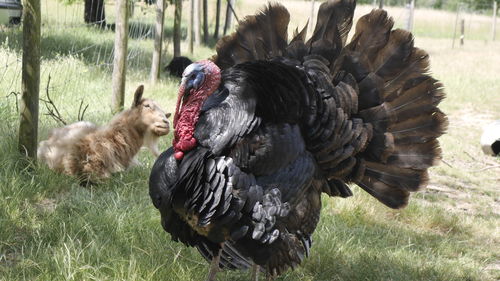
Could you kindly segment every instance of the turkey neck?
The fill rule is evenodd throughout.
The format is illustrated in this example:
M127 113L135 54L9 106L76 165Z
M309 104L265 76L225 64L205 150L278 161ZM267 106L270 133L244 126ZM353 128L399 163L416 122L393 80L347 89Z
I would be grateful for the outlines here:
M196 147L197 141L194 137L194 132L199 116L201 107L206 99L218 88L221 82L221 76L220 69L211 61L206 60L198 62L203 65L204 65L206 78L200 88L196 89L191 89L187 98L184 94L185 88L185 84L181 85L178 95L178 99L174 119L174 124L175 132L173 142L173 146L175 151L174 156L177 160L181 160L183 157L185 152L189 151Z
M173 143L174 148L176 152L186 152L192 149L196 146L197 142L194 136L195 127L199 118L199 113L202 105L206 97L199 91L192 89L188 97L182 102L184 103L180 109L176 111L176 115L174 119L174 123L175 133ZM178 107L180 106L180 102L184 98L180 95L178 103Z

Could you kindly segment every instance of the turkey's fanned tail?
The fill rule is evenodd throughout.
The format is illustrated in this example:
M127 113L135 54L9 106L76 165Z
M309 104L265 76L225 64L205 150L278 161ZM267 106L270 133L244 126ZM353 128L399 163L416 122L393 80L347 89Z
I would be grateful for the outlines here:
M437 106L444 97L442 84L428 75L429 61L427 52L414 47L412 34L401 29L392 30L394 23L384 10L374 10L358 20L355 33L350 43L345 46L346 35L351 25L355 2L347 0L327 1L321 6L315 31L311 38L304 43L304 33L298 33L287 48L287 57L300 62L308 74L315 93L308 96L308 113L304 121L306 125L305 136L308 150L314 153L315 157L327 180L322 191L332 196L346 197L352 195L346 183L354 182L390 208L400 208L407 204L409 193L420 189L428 183L427 169L437 163L442 154L437 139L447 128L447 119Z
M366 148L356 155L359 165L352 172L356 177L351 174L350 179L383 203L392 208L404 207L408 203L409 192L416 191L427 185L428 181L427 169L431 166L436 165L441 157L441 151L437 138L445 132L447 125L447 119L437 106L444 97L443 86L428 74L429 64L427 52L414 47L413 36L409 32L399 29L391 31L393 23L385 11L375 10L359 20L351 43L347 45L344 57L337 64L338 69L351 72L359 85L359 113L354 115L372 126L373 132Z

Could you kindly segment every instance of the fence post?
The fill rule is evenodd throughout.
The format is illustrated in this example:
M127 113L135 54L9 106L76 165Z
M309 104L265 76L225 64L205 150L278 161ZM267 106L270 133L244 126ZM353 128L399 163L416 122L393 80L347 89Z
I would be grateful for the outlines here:
M127 52L128 34L128 29L127 0L117 0L115 4L116 6L116 23L114 49L114 63L112 77L112 111L117 112L123 110L124 102L124 96L126 73Z
M460 10L461 7L458 3L457 5L456 12L456 16L455 21L454 30L452 42L452 49L454 48L456 36L458 23Z
M220 18L221 6L221 0L217 0L216 5L216 20L214 34L214 39L218 39L219 37Z
M231 29L233 20L233 15L232 10L234 6L235 2L235 0L227 0L227 5L225 23L223 33L225 35Z
M161 55L162 48L163 30L164 20L165 4L164 0L157 0L156 5L156 18L155 31L154 48L152 61L151 74L151 83L154 84L156 83L160 73Z
M41 23L40 0L26 0L24 7L23 34L22 78L22 94L20 106L19 146L20 152L33 160L36 160L37 149L39 102L40 66L40 29Z
M411 32L412 32L413 28L414 16L414 12L415 0L410 0L408 4L407 3L408 17L407 15L406 29Z
M203 40L204 44L208 44L209 37L208 24L208 0L203 0Z
M193 32L194 30L195 45L198 46L201 44L200 29L200 0L195 0L194 7L194 27Z
M461 29L460 44L462 47L464 44L464 40L465 24L465 19L461 19Z
M379 0L379 9L383 9L384 4L384 0Z
M174 57L177 57L181 55L180 43L181 39L181 29L182 9L182 0L175 0L175 4L174 25L173 35L174 47Z
M496 23L497 11L498 9L496 0L494 0L493 3L493 15L492 32L492 41L495 41L496 39Z

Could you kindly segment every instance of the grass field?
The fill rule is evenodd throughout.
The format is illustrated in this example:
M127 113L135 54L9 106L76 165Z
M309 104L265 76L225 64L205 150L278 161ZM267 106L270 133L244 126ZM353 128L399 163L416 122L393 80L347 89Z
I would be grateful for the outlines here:
M323 197L322 218L315 234L311 255L298 270L288 272L277 280L500 280L500 274L500 159L483 155L478 144L482 126L500 117L500 44L482 40L468 40L463 48L452 49L448 29L453 26L454 14L432 11L435 17L428 19L416 13L416 45L430 52L433 74L444 83L447 96L441 107L450 117L449 133L441 138L445 163L431 170L431 183L427 189L414 195L408 207L402 210L389 210L358 188L354 188L355 195L348 199ZM115 176L104 184L89 188L81 188L74 179L54 173L42 165L36 165L24 170L17 151L18 112L11 91L20 91L20 29L5 29L0 34L0 197L0 280L203 280L207 273L208 265L195 250L171 241L170 236L161 229L159 214L150 202L147 181L154 158L146 151L139 153L143 166ZM65 118L75 122L80 101L90 104L85 119L101 124L110 118L111 73L104 59L95 55L96 48L103 50L112 46L113 34L77 25L69 29L48 27L55 18L48 17L48 13L62 6L43 0L50 7L44 8L47 24L43 29L41 98L45 96L49 73L52 78L48 90ZM157 86L148 84L148 60L151 56L152 40L132 41L131 46L142 58L128 68L126 105L130 104L133 91L138 84L145 84L145 95L156 99L170 112L173 108L178 80L163 75ZM304 1L285 2L292 14L292 27L305 23L309 9ZM47 111L41 106L40 139L45 138L56 122L43 114ZM249 280L248 272L222 272L218 280ZM252 12L263 1L247 1L237 7L239 15ZM199 47L193 58L205 58L214 52L211 48ZM160 142L164 150L171 139L171 134ZM444 33L433 26L443 26ZM108 14L112 15L113 8L108 6ZM359 7L364 12L370 7Z

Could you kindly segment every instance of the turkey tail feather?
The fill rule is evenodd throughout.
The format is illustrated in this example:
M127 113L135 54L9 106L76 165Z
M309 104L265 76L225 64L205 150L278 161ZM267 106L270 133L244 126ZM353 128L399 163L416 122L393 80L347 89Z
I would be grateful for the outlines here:
M248 16L238 26L237 31L230 35L226 36L219 40L216 47L217 55L211 59L221 68L224 69L243 62L268 59L274 57L283 55L287 46L287 30L290 16L286 8L276 2L268 5L263 11L256 15Z
M351 29L356 2L353 0L337 0L335 1L329 1L322 3L318 11L317 22L313 33L310 39L305 43L309 48L309 53L312 54L320 55L326 59L331 63L338 57L347 40L347 36L350 29Z

